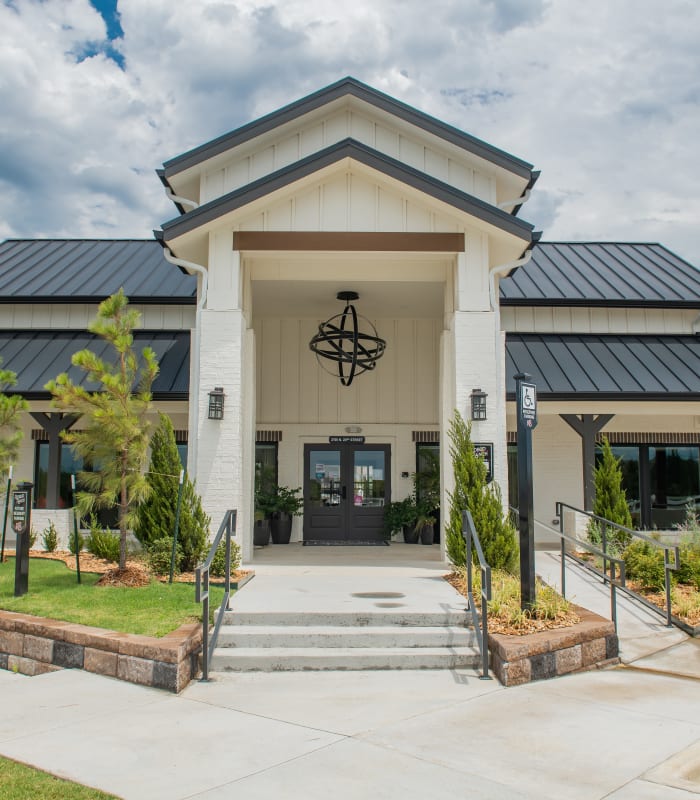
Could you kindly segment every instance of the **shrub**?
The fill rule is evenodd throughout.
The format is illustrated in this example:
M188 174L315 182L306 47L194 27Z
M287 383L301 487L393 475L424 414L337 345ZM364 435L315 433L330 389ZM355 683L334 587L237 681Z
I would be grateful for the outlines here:
M28 535L29 537L29 549L33 549L37 539L37 532L32 528L31 528Z
M45 550L52 553L57 549L58 543L58 534L54 522L49 519L49 526L45 528L42 534L42 540Z
M593 507L593 513L602 518L628 528L632 528L632 520L626 498L626 494L622 484L622 471L620 465L620 460L615 458L607 438L603 438L602 445L602 458L595 469L595 499ZM619 552L630 543L631 535L613 528L608 528L606 538L609 549ZM596 544L601 542L600 524L593 521L589 524L588 537L590 542Z
M700 591L700 551L694 547L682 546L680 549L680 569L671 574L680 583L694 585L697 590Z
M159 575L169 575L171 565L173 540L172 537L164 537L153 542L149 545L147 553L147 560L150 568L153 573ZM179 565L182 560L182 551L178 543L176 547L175 564L174 574L179 574L180 570Z
M449 493L449 520L446 526L446 545L448 558L456 566L462 566L466 563L465 544L462 534L462 511L467 508L471 512L487 563L494 569L503 569L511 573L516 569L518 560L518 546L514 528L504 510L499 486L495 482L486 484L487 469L483 461L475 455L471 435L471 427L456 410L449 429L450 447L455 484L453 492Z
M68 543L69 551L72 555L76 555L76 551L75 534L73 530L70 534L68 538ZM78 548L81 552L85 546L85 539L84 535L80 532L78 532Z
M160 413L160 423L151 440L151 460L146 479L151 488L150 496L138 507L138 520L134 532L146 550L150 549L151 542L174 536L175 522L179 484L178 479L182 466L177 448L172 422L168 416ZM192 571L201 560L206 550L206 543L210 520L202 509L201 498L197 494L193 483L185 473L182 494L178 537L179 557L178 566L183 571Z
M119 535L111 533L100 526L96 519L93 516L90 521L90 533L87 539L86 546L88 551L97 557L118 563L120 559L120 539Z
M210 568L210 574L215 577L223 577L225 574L225 541L222 540L216 550ZM240 547L235 541L231 540L231 572L235 571L240 565L241 558Z
M639 582L644 590L662 591L665 586L665 571L663 550L655 547L644 541L636 541L625 549L623 556L625 562L626 574L628 578Z

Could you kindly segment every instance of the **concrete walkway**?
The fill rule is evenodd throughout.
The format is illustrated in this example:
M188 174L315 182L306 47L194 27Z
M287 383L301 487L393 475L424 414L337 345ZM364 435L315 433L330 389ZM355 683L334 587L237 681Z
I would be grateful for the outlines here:
M624 658L631 666L568 676L504 690L496 681L481 681L470 671L275 673L230 674L207 684L194 683L178 697L81 672L68 670L31 678L0 671L0 753L127 798L286 798L312 800L375 797L392 800L472 797L499 800L521 798L645 800L695 798L700 794L700 680L679 676L669 649L696 645L673 631L657 639L656 620L643 620L637 611L619 609ZM307 579L334 581L348 567L266 564L257 560L257 578L290 576L300 567ZM579 602L603 602L606 596L571 576L568 586ZM379 581L396 569L408 578L408 565L384 564L385 576L375 575L384 591L391 591L389 581ZM538 553L538 569L557 571L552 555ZM443 567L424 563L414 568L436 576ZM311 558L338 560L338 555L322 554Z

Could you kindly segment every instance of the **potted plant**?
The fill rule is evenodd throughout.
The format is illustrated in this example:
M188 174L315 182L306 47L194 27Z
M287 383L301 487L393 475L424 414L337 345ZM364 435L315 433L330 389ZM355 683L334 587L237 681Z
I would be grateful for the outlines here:
M284 544L289 543L292 529L292 517L302 514L303 498L299 496L301 486L294 489L284 486L276 486L274 494L270 499L270 506L271 510L270 521L272 540L274 544Z
M432 449L427 447L419 449L419 469L413 474L414 490L419 504L423 504L429 516L433 517L433 527L439 535L434 536L434 541L439 542L440 514L440 466L438 454Z
M403 535L405 543L415 543L418 538L419 532L416 531L416 523L418 519L418 508L414 496L411 495L401 500L391 502L385 507L384 514L384 529L389 538L394 532L403 531Z
M420 539L422 545L432 545L434 541L434 526L436 521L433 510L429 502L421 501L416 504L416 519L414 524L415 540Z
M255 479L255 485L254 538L254 546L265 546L269 544L271 533L271 516L273 509L273 500L276 488L274 470L256 462Z

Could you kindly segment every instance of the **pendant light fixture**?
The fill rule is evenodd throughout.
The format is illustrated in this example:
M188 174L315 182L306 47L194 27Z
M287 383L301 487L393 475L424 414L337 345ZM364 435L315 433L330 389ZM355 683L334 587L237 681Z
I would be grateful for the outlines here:
M373 324L364 317L358 315L352 302L360 298L357 292L351 291L342 291L337 294L337 299L346 302L343 311L318 326L318 332L309 343L309 347L316 355L321 367L338 376L343 386L350 386L355 376L374 369L378 360L385 353L386 341L379 337ZM333 362L335 366L334 371L328 370L321 359ZM360 319L366 325L369 332L361 332L357 324Z

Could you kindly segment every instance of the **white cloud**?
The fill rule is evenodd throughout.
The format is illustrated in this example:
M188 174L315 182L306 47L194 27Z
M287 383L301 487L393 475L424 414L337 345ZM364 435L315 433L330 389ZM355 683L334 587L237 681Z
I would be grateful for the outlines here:
M700 24L700 6L687 0L590 0L586 4L556 0L437 0L429 6L417 0L357 0L343 5L322 0L253 0L177 3L167 0L119 0L124 39L112 43L125 60L123 69L99 49L107 47L105 22L86 0L4 0L0 12L0 236L145 236L173 213L153 172L163 161L348 74L534 163L543 173L533 198L520 213L544 228L546 238L660 240L693 262L700 262L696 143L700 122L700 59L696 42Z

